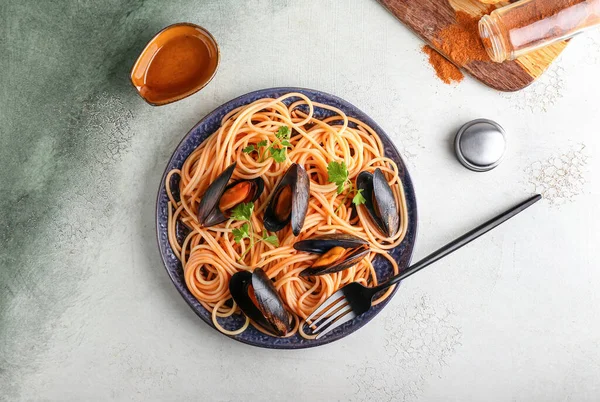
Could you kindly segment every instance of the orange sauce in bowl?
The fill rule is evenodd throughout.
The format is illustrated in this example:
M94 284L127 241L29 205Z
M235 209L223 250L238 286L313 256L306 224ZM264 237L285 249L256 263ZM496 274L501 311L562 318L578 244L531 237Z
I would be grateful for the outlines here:
M152 105L162 105L182 99L196 92L208 84L215 74L219 63L220 55L216 42L210 33L198 25L183 23L169 26L157 34L148 44L137 60L131 72L131 81L142 98Z

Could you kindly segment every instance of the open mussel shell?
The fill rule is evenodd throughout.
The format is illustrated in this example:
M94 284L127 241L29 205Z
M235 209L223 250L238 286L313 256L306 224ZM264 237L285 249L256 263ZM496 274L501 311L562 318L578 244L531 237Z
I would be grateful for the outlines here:
M326 234L312 237L308 239L297 242L293 246L296 250L306 252L318 254L322 254L334 247L353 248L357 248L363 245L368 245L367 241L359 237L347 234Z
M235 302L246 316L254 322L269 331L279 336L285 336L291 329L291 318L290 313L286 310L284 305L272 282L261 268L257 268L252 273L248 271L241 271L234 274L230 280L229 285L230 292Z
M316 276L334 273L344 270L353 266L360 262L368 254L370 250L368 242L358 237L346 234L329 234L315 237L298 242L293 245L296 250L319 254L324 254L311 267L307 268L300 273L300 276ZM332 256L332 260L323 265L321 258L328 258L327 253L334 249L339 250L343 250L343 255L339 258Z
M308 208L310 189L310 184L308 176L303 167L294 163L289 168L276 188L272 197L265 211L264 220L264 225L267 230L273 232L277 232L283 229L290 222L293 234L298 237L302 229Z
M221 210L220 206L220 202L223 196L228 190L233 189L241 183L249 183L248 192L239 202L255 202L260 196L264 189L264 182L261 177L250 180L241 180L228 184L235 169L237 164L235 162L222 172L206 190L200 202L198 209L198 220L201 226L206 227L214 226L227 220L229 216L229 211L234 207L231 207L226 210Z
M398 231L400 223L400 219L394 195L382 171L378 167L373 174L369 172L361 172L358 176L356 182L357 188L363 191L363 195L366 201L365 206L374 223L385 236L390 237L394 236Z

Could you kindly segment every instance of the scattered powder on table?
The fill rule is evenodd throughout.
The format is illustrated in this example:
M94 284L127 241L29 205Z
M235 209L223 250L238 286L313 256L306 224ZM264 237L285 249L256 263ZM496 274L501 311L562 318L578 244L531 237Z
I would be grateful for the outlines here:
M428 45L424 45L422 49L424 53L428 55L429 59L429 62L434 69L437 75L444 83L449 84L453 82L459 82L463 80L464 76L462 72L453 64L445 58L439 53L434 49Z
M587 183L586 176L589 171L588 164L588 154L585 149L585 145L582 144L561 155L554 155L545 160L536 161L524 170L528 176L528 184L532 187L531 190L541 194L550 204L559 205L574 201L576 197L584 193L586 188Z
M452 60L458 65L463 66L472 61L490 61L479 35L478 24L481 16L474 16L462 11L456 11L456 22L440 31L436 45ZM489 7L493 10L494 6Z
M473 61L490 61L479 35L478 26L478 22L483 14L488 14L496 8L491 4L486 11L485 9L481 15L474 16L468 13L461 11L455 11L456 22L442 29L439 33L434 43L436 47L458 66L464 66ZM439 54L437 58L431 54L435 52L430 46L424 46L423 51L429 56L429 60L436 71L439 78L446 83L461 80L451 78L443 73L440 67L444 62L456 69L451 63L447 61ZM461 71L451 71L449 67L445 67L445 71L453 74L453 77L457 77L456 72L462 77Z

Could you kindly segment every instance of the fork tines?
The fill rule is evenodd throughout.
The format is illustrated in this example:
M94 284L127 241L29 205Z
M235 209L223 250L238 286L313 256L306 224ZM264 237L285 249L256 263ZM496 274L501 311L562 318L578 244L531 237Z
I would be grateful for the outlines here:
M319 339L328 333L356 316L343 293L342 290L338 290L320 305L305 321L311 330L313 335L317 335L316 339Z

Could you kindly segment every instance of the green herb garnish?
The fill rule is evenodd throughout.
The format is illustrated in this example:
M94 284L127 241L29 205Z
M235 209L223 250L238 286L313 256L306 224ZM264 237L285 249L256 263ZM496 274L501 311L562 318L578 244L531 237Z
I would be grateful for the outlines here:
M254 203L240 203L232 210L231 219L246 222L238 228L234 228L232 231L234 237L234 241L239 244L245 239L249 238L249 244L247 249L240 257L238 261L242 261L246 254L257 244L262 241L266 242L277 247L279 243L276 235L269 235L268 232L263 230L262 238L260 240L256 241L251 223L251 218L254 207Z
M272 145L269 149L270 156L276 161L276 162L281 163L285 161L287 156L286 152L286 148L274 148Z
M359 205L367 203L366 202L366 200L362 194L363 190L364 189L358 189L355 194L352 201L355 205Z
M263 235L262 240L276 247L280 246L279 245L278 239L276 235L269 235L267 231L265 230L263 230Z
M234 229L233 228L234 241L239 244L243 239L248 238L250 237L249 230L249 225L248 223L244 223L240 228Z
M247 145L242 151L247 154L257 151L259 155L258 163L262 163L266 158L271 157L276 163L283 163L287 158L287 148L293 147L290 141L291 137L291 129L286 126L281 126L276 133L276 141L270 144L268 140L261 140L255 145Z
M329 182L336 184L337 188L337 194L341 194L344 190L347 184L350 186L339 206L337 207L336 211L345 203L348 196L354 192L354 195L351 202L356 205L364 204L366 200L362 194L363 190L355 188L353 184L349 179L349 173L346 165L344 161L340 162L330 161L327 168Z
M289 140L291 137L291 131L289 127L285 126L281 126L278 130L276 134L276 137L281 141L285 140Z
M254 203L241 203L236 206L232 211L231 216L232 219L242 221L250 221L254 206Z
M348 181L349 175L345 162L343 161L340 163L333 161L328 164L327 170L328 172L328 178L329 182L337 184L337 193L340 194L343 192L346 182Z

